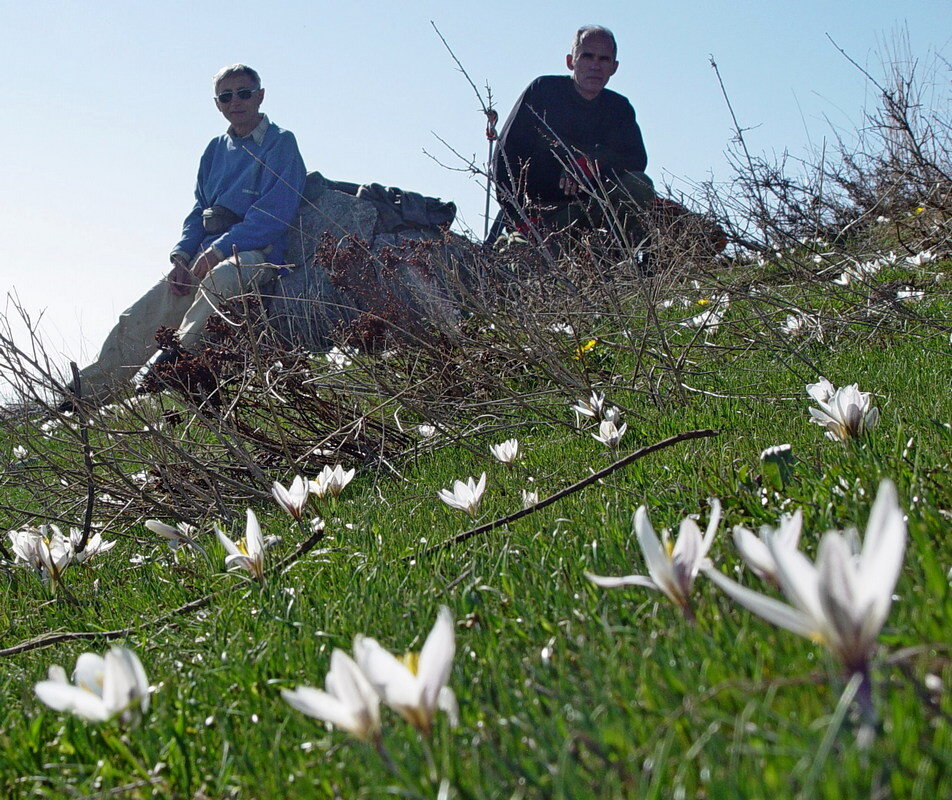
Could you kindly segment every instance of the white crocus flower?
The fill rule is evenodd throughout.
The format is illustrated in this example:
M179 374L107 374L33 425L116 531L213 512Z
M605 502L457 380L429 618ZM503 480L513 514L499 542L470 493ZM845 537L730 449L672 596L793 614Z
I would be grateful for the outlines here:
M628 428L627 423L622 424L619 428L612 420L605 419L601 421L598 434L592 433L593 438L608 446L613 448L618 446L622 437Z
M730 306L730 298L728 294L721 294L715 296L708 301L709 307L695 316L683 321L681 324L687 327L705 330L706 335L715 335Z
M456 724L457 708L455 695L447 685L455 652L455 638L452 615L447 607L441 605L436 621L419 654L410 653L400 660L386 650L373 638L357 636L354 645L354 657L361 670L382 700L405 719L426 735L430 734L436 710L443 710L449 715L451 724Z
M45 571L51 580L58 581L62 574L73 558L73 552L68 538L64 536L59 528L55 525L40 525L39 553Z
M148 529L168 540L170 546L174 552L183 547L193 547L203 552L201 547L195 542L195 538L199 532L198 528L187 523L180 522L174 527L155 519L149 519L144 524Z
M647 565L649 576L635 575L620 577L604 577L585 572L586 577L596 585L606 588L613 588L629 586L642 586L660 591L681 608L687 619L693 619L690 596L697 575L703 564L709 563L707 556L720 520L721 503L716 498L710 500L711 516L703 538L696 521L688 516L681 521L677 542L672 544L668 532L664 530L660 542L651 524L645 506L639 507L635 514L634 523L635 532Z
M896 300L906 300L914 302L922 301L925 297L925 292L912 286L906 286L898 289L896 293Z
M237 542L232 542L216 525L215 532L220 542L227 552L225 563L227 569L239 567L248 571L255 580L264 581L264 557L266 548L258 520L253 511L249 508L246 513L246 536Z
M521 489L523 508L529 508L539 503L539 497L538 492L530 490Z
M853 277L854 273L849 270L842 272L837 278L835 278L832 282L837 285L844 286L844 287L849 285Z
M768 525L760 526L759 537L748 529L741 526L734 526L733 537L737 548L748 567L762 580L768 580L779 586L776 563L768 543L772 541L776 547L794 550L798 548L802 526L802 512L798 509L793 515L781 515L779 527L775 529Z
M28 454L28 450L22 445L18 445L13 448L12 454L16 459L21 461L27 458Z
M811 421L826 428L826 436L832 440L844 442L851 438L861 436L877 425L879 418L879 410L871 406L870 393L859 391L857 383L836 389L827 379L821 377L817 383L806 385L807 392L817 403L819 408L810 407Z
M285 489L279 482L274 482L272 489L272 495L281 508L287 512L293 519L300 520L306 506L311 484L298 474L293 480L289 488Z
M71 552L74 559L79 563L84 563L91 560L95 557L112 549L116 543L115 539L108 541L103 540L101 533L97 531L88 537L86 544L83 550L78 550L82 537L82 530L72 526L70 530L69 543Z
M791 549L772 539L766 543L776 564L780 587L790 605L746 588L713 569L705 569L709 578L734 600L771 623L826 646L852 672L859 672L868 678L868 666L880 631L889 613L894 589L902 566L906 541L906 526L894 484L885 479L881 484L871 511L861 549L857 555L850 543L852 537L837 531L829 531L821 540L815 565L796 549Z
M38 529L28 529L21 531L10 531L9 535L16 563L21 563L35 570L43 581L57 583L73 558L73 554L69 541L56 525L43 525Z
M906 257L906 263L915 267L923 266L926 264L936 261L938 257L929 250L920 252L913 256Z
M807 384L806 389L807 393L818 403L827 403L835 392L835 387L825 377L821 377L817 383L811 384Z
M136 654L127 648L113 647L102 657L93 653L83 653L77 660L72 683L68 682L65 671L61 666L49 667L49 679L35 684L35 693L42 702L55 710L71 712L89 721L102 722L120 715L123 722L129 723L148 709L150 688L142 665Z
M423 423L419 425L417 429L419 436L423 439L428 439L434 437L437 431L435 426Z
M308 716L328 722L365 742L378 742L381 735L381 725L378 694L353 659L338 648L332 652L330 667L325 679L325 691L300 685L293 690L282 690L281 695L289 705Z
M507 465L515 462L521 455L520 445L517 439L511 438L499 444L491 445L489 449L494 457L499 461Z
M483 472L478 482L470 476L465 483L459 480L455 481L452 489L440 489L437 496L445 503L451 507L464 511L474 518L485 489L487 473Z
M803 335L809 331L809 322L807 316L801 313L787 315L785 321L781 326L781 332L790 337L797 337Z
M345 471L341 465L336 465L332 468L326 464L316 478L310 481L310 491L320 499L328 495L337 498L355 475L355 468Z
M580 400L571 408L578 415L597 419L601 417L605 402L604 394L593 392L588 400Z
M883 266L894 266L898 264L902 261L902 258L895 253L895 251L890 251L889 253L881 256L879 260Z
M763 450L760 455L761 461L793 461L793 456L791 444L781 444L768 447Z
M342 347L334 347L328 352L325 355L326 360L334 366L341 368L346 368L352 364L352 358L358 354L358 350L356 348L346 345Z
M762 491L766 491L767 486L771 485L777 490L781 489L793 478L796 459L789 444L782 444L769 447L762 451L760 457L762 465L761 469ZM766 498L765 492L762 497Z
M14 563L28 566L39 571L42 565L39 555L38 546L38 541L41 537L38 531L32 528L24 530L12 530L8 532L14 556Z

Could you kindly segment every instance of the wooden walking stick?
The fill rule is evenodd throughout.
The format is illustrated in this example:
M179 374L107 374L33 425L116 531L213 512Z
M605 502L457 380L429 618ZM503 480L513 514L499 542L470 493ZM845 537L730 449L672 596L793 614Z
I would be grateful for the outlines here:
M489 221L490 205L493 177L493 162L494 146L498 136L495 125L498 121L498 112L493 108L484 106L483 110L487 118L486 135L488 142L488 156L486 172L486 194L484 218L484 234L483 239L484 243L488 238L489 230Z

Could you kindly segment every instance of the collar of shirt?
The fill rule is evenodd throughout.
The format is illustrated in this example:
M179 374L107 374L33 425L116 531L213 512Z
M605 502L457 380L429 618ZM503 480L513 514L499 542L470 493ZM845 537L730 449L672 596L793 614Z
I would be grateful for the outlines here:
M262 118L258 125L251 132L248 136L252 138L256 145L261 146L270 123L267 115L262 113ZM237 137L232 126L229 127L226 133L234 138L249 138L247 137Z

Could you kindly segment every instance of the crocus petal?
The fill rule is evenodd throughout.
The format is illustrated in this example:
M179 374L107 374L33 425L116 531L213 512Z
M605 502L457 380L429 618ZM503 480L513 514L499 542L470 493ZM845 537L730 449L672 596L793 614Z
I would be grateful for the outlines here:
M77 660L73 674L73 682L79 687L96 694L102 697L105 678L105 672L106 666L104 658L95 653L87 652L80 655Z
M774 535L774 537L778 545L794 549L798 547L801 534L802 524L802 510L798 508L792 515L781 515L780 524ZM762 533L761 538L765 538L762 529Z
M143 712L149 708L149 685L144 669L137 655L127 648L113 647L105 655L105 671L103 700L112 714L124 710L137 703Z
M227 555L225 559L225 567L229 570L235 567L239 567L247 571L252 572L254 567L254 559L247 555L239 552L231 555Z
M368 725L375 726L379 732L379 697L366 677L352 658L338 648L332 652L330 669L325 681L327 690L342 701L347 707L355 711L358 717L365 720Z
M424 707L431 710L436 708L437 697L441 688L447 683L455 654L455 639L452 616L447 606L440 606L437 619L426 640L421 651L418 665L417 678L422 685L422 695Z
M718 498L711 498L709 501L711 508L710 516L707 528L704 535L700 550L700 554L701 558L705 557L709 551L721 519L721 504ZM696 569L694 573L696 576Z
M457 700L455 694L452 689L447 686L443 686L440 690L438 695L436 704L438 709L446 713L451 727L457 727L459 723L459 712Z
M678 538L672 551L670 560L679 584L688 592L702 560L702 537L697 523L689 517L685 517L680 523Z
M824 618L819 592L819 577L815 567L800 551L779 547L772 539L766 542L777 567L777 577L784 595L792 602L795 607L803 611L813 619L818 621Z
M845 538L836 532L829 532L822 539L818 549L817 568L819 579L819 596L830 639L829 644L847 666L858 669L865 660L870 642L861 642L860 630L862 618L866 616L867 609L857 607L858 576L855 569L850 548Z
M65 671L63 667L59 665L53 665L48 668L48 680L55 682L66 684L69 682Z
M307 686L299 686L292 690L282 690L281 695L286 702L301 713L320 720L328 722L337 727L352 734L357 735L360 727L357 717L348 705L325 691Z
M182 536L181 531L158 520L150 519L144 523L148 529L168 539L178 539Z
M712 568L705 568L705 575L736 602L769 622L806 638L815 639L819 633L814 621L810 616L775 599L756 592L745 587Z
M870 624L879 629L888 615L892 600L892 595L902 568L907 535L906 525L902 510L899 505L895 486L890 480L883 480L880 486L870 514L859 562L859 569L864 578L861 590L863 602L871 605Z
M260 526L256 516L252 509L248 508L246 514L246 534L245 539L248 555L253 559L259 559L264 551L264 547L263 538Z
M648 588L660 591L660 587L650 578L638 575L632 575L617 577L605 576L601 576L588 572L583 573L587 579L596 585L605 588L618 588L632 586L636 586Z
M634 525L637 539L644 555L650 578L659 589L667 591L661 587L672 584L673 576L670 560L655 532L648 517L646 508L643 504L636 510Z
M491 453L498 461L508 464L513 462L520 457L520 449L518 440L513 438L489 447Z
M733 536L736 547L747 566L761 579L769 577L775 580L776 565L764 541L757 537L749 530L740 526L735 526L733 530Z
M361 670L380 697L397 712L406 717L405 709L419 706L421 697L420 687L415 677L401 662L374 639L357 635L354 645L354 657Z
M876 585L878 591L891 594L901 569L906 539L906 527L902 510L899 506L896 488L892 481L883 480L880 485L867 524L860 561L860 568L864 575L870 575L870 585Z
M216 535L219 541L228 554L226 558L226 562L229 557L241 556L244 557L244 555L239 549L221 530L216 524L214 528Z
M36 684L34 688L37 697L49 707L59 711L68 711L90 721L105 721L111 716L106 704L101 697L76 686L55 681L41 681Z
M834 388L830 381L822 376L816 384L807 384L806 389L807 393L818 403L826 403L834 393Z

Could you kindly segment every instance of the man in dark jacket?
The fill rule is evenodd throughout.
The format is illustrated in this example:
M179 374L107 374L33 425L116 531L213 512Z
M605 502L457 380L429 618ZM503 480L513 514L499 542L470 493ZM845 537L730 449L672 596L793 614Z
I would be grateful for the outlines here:
M648 163L642 136L631 104L624 96L604 88L618 67L616 43L612 32L601 26L585 26L576 33L571 53L565 57L570 76L541 76L531 83L516 103L500 135L493 171L497 194L510 228L524 229L539 224L549 228L614 226L635 247L643 237L637 222L637 210L650 204L654 198L653 184L644 171Z

